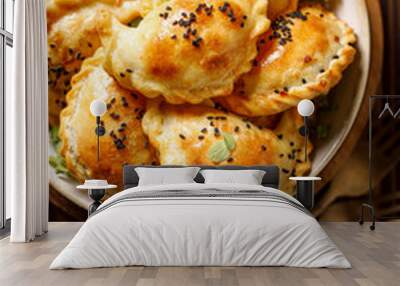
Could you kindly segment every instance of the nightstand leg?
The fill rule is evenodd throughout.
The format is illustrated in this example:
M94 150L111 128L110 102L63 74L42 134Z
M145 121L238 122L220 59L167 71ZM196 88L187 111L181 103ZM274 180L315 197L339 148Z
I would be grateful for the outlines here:
M105 193L105 190L103 189L92 189L94 190L89 190L89 197L95 201L89 206L88 211L88 216L89 216L96 211L99 206L101 205L101 201L100 200L104 197Z
M311 211L313 209L314 205L314 181L305 180L303 181L297 181L297 193L296 197L307 209Z

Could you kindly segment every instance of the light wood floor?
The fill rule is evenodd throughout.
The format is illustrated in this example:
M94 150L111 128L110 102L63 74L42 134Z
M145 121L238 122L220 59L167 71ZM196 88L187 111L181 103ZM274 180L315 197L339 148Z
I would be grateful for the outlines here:
M378 223L375 233L368 230L368 225L360 226L356 223L322 223L324 228L354 266L349 270L321 269L308 269L277 267L134 267L79 270L63 270L51 271L47 269L51 262L78 230L82 223L50 223L49 233L43 237L29 244L10 244L7 237L0 241L0 286L35 285L71 286L80 285L125 285L148 286L158 285L175 286L183 285L204 286L208 285L245 286L280 285L380 285L388 286L393 285L400 285L400 223L386 223Z

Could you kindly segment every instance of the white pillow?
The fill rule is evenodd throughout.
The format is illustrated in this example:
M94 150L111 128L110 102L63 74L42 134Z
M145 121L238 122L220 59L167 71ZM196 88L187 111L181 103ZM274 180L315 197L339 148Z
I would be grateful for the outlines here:
M177 184L191 183L195 183L194 179L198 173L200 169L199 167L188 167L166 168L154 168L138 167L134 169L138 175L139 179L138 186L154 185Z
M262 180L266 172L261 170L220 170L208 169L200 171L205 180L205 184L214 183L229 183L238 184L257 185L262 185Z

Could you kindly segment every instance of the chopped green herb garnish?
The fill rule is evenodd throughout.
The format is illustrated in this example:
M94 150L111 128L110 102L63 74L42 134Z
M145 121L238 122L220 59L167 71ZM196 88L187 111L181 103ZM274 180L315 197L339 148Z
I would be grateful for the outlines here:
M233 151L235 149L236 145L234 137L229 133L223 133L224 141L228 150L231 151Z
M59 153L61 145L61 141L58 134L59 132L59 128L57 127L51 127L50 130L50 139L57 153Z
M144 18L139 17L137 18L136 18L128 23L129 28L130 27L134 27L134 28L138 27L138 26L142 20Z
M52 156L49 156L49 163L55 170L57 175L58 174L63 174L71 177L72 176L68 169L67 169L65 160L60 156L62 155L56 155Z
M326 125L322 125L322 124L318 126L317 127L317 135L319 139L326 139L329 135L330 130L330 126Z
M230 155L230 153L224 141L217 141L219 142L215 142L211 147L208 152L208 157L212 162L219 163L228 159Z

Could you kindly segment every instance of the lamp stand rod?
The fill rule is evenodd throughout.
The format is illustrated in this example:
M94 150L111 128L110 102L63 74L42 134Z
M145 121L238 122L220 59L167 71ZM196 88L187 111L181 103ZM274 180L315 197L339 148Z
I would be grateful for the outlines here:
M100 146L99 144L99 140L100 134L99 136L100 122L100 118L98 115L96 118L97 127L96 131L97 139L97 162L99 162L99 150Z
M308 159L306 158L308 157L307 154L308 137L308 131L307 122L307 118L305 115L304 119L305 135L305 152L304 157L305 155L305 160L303 161L307 162Z

